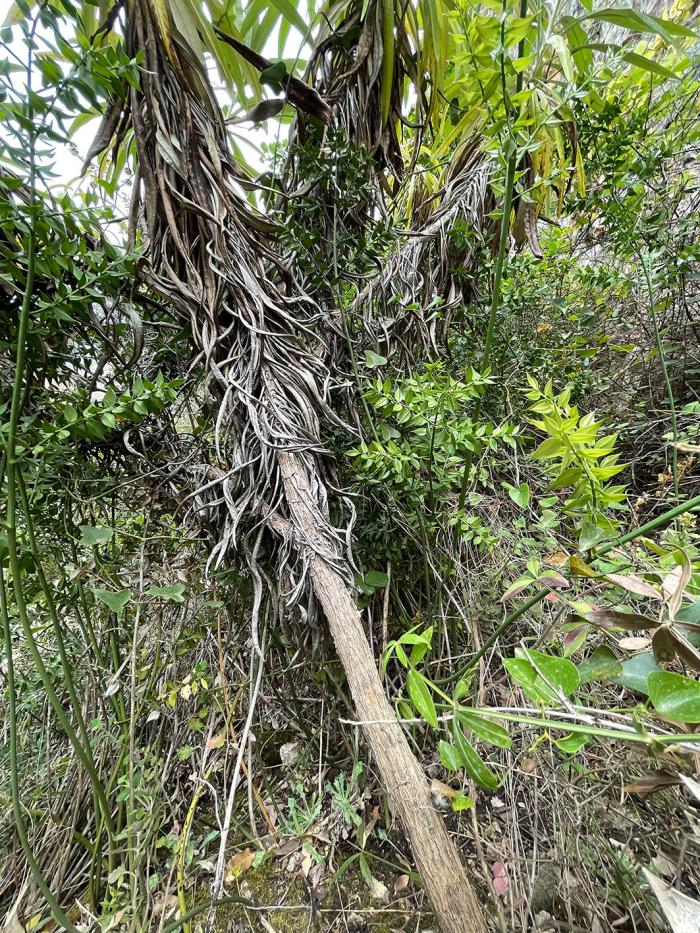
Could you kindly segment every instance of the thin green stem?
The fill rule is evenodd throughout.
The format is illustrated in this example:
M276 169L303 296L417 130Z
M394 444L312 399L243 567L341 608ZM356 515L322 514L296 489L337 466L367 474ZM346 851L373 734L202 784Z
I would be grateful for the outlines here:
M677 417L673 390L670 378L659 327L648 255L646 256L640 253L639 256L644 273L647 286L649 302L649 308L653 326L657 352L662 371L670 412L672 432L672 469L675 500L677 504L679 500L678 449L678 436Z
M80 734L91 758L90 741L75 687L72 674L72 667L66 650L65 643L52 592L44 572L38 547L24 479L21 470L17 470L17 481L29 547L51 622L60 660L63 677Z

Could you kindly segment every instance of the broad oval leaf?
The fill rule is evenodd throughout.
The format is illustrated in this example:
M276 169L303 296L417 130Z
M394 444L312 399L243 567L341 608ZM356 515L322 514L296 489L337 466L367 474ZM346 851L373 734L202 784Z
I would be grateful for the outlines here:
M569 659L546 655L533 649L526 650L519 647L516 651L516 658L524 660L530 664L537 675L534 686L543 699L549 702L559 700L559 693L566 697L572 694L578 687L580 683L580 677L575 665Z
M624 668L612 650L606 646L598 646L592 654L578 665L578 670L581 684L598 680L608 680L621 675Z
M372 368L385 365L387 362L387 358L371 350L365 350L365 363L368 368Z
M674 721L685 723L700 723L700 682L686 676L671 672L658 670L651 673L648 678L648 685L649 697L656 711Z
M588 551L606 537L606 531L598 525L589 522L584 524L580 530L579 541L579 549L583 552Z
M613 682L644 695L648 695L648 678L654 672L660 671L652 652L644 652L622 663L622 673L611 678Z
M86 547L91 547L111 541L113 536L113 530L108 527L80 525L81 537L79 544Z

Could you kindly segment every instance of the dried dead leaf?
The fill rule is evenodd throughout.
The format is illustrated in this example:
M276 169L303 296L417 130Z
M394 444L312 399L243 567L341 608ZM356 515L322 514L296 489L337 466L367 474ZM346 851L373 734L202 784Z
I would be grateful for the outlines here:
M643 636L630 636L619 639L617 643L620 648L630 651L640 651L648 648L651 644L651 639Z
M387 887L378 879L373 876L368 881L368 885L372 897L380 901L385 902L389 900L389 892Z
M692 931L700 931L700 902L685 895L662 881L645 868L643 872L646 879L653 891L671 928L674 933L692 933Z
M277 847L276 851L276 855L280 857L285 857L298 851L301 847L302 843L300 839L296 838L291 838Z
M661 595L659 591L636 574L628 574L624 575L614 574L608 574L607 579L624 589L636 595L644 596L655 599L660 599Z
M691 795L695 797L696 801L700 803L700 784L694 779L682 774L678 776Z
M210 751L221 747L225 744L226 738L226 733L222 732L217 735L212 737L207 744L207 750Z
M675 568L664 578L662 586L668 605L669 618L674 619L677 612L680 607L684 591L690 579L691 573L691 566L688 558L683 552L683 561L682 565Z
M301 871L304 877L308 878L314 863L309 847L305 847L302 853L301 862Z
M680 785L681 780L678 776L661 772L653 774L646 775L636 779L623 787L623 789L626 793L647 794L667 787Z
M245 850L235 853L227 863L225 871L225 881L228 883L237 879L252 866L256 853L252 848L246 848Z
M446 784L436 779L432 779L431 784L431 793L435 796L440 797L440 796L452 799L458 795L459 791L455 790Z

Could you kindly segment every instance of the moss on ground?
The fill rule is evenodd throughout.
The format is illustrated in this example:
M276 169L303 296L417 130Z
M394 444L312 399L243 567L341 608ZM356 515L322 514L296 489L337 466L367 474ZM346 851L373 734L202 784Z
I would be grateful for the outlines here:
M237 904L223 905L216 910L215 933L269 933L270 927L277 933L305 933L309 930L322 931L337 927L338 914L343 912L345 925L338 927L354 933L394 933L410 926L411 932L435 930L432 918L427 911L418 911L413 898L399 899L392 898L391 907L383 907L372 896L360 872L353 867L347 871L337 885L327 885L317 906L314 924L309 928L310 893L305 880L299 873L290 874L286 871L280 861L266 860L260 865L247 871L238 883L238 890L229 885L229 893L244 897L256 905L270 905L270 911L250 911ZM192 902L206 900L207 890L200 890ZM193 926L195 933L203 929L204 914L201 923ZM277 911L276 906L286 908Z

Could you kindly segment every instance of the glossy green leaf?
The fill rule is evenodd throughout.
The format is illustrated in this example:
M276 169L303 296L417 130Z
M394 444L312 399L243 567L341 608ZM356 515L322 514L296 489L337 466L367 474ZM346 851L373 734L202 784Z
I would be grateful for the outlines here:
M491 771L468 740L458 723L453 722L453 735L462 765L465 771L477 785L485 789L492 790L499 786L499 781L495 774Z
M700 682L684 675L666 671L659 670L648 674L648 688L649 698L657 711L672 720L685 723L700 723Z
M510 748L512 744L511 739L506 729L492 721L481 717L478 714L466 709L459 709L456 715L459 722L484 741L501 748Z
M581 733L572 733L568 735L554 740L554 744L562 751L569 755L574 755L589 741L589 737Z
M407 687L410 699L418 712L432 727L437 728L438 724L436 709L431 695L430 690L424 677L416 671L412 669L408 671L407 680Z
M563 443L558 438L548 438L539 445L532 455L532 459L539 460L546 459L550 459L559 455L564 452L565 448Z
M612 650L606 646L598 646L592 654L577 666L581 684L587 683L591 681L597 681L610 680L621 675L623 671L623 666Z
M523 685L532 687L538 696L547 702L558 702L558 693L568 697L577 689L580 683L579 674L574 664L569 659L546 655L533 649L527 650L517 647L515 660L524 661L531 666L535 676L533 681L528 677Z
M263 70L260 74L260 83L275 86L281 86L288 76L286 65L284 61L278 61Z
M612 682L648 696L648 679L650 674L660 670L651 652L643 652L622 663L622 674L611 677Z
M444 740L440 740L439 745L439 754L440 760L443 765L448 771L453 772L458 771L462 766L460 756L458 750L453 744L449 743Z

